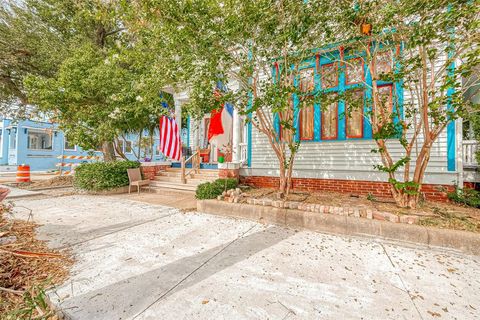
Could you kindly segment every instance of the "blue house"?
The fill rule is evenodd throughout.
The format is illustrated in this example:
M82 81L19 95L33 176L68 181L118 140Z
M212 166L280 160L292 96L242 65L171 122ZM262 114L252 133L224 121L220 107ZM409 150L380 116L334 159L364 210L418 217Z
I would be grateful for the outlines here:
M26 120L16 121L4 119L0 121L0 172L2 166L14 166L22 164L26 164L30 165L32 171L42 171L57 170L57 164L61 162L60 156L87 156L89 155L102 156L101 152L97 150L91 151L84 150L78 146L69 143L63 131L58 128L58 125L47 121L42 121ZM138 135L129 134L120 140L120 146L128 159L133 160L137 160L134 152L138 147ZM158 132L154 140L154 155L152 161L163 161L164 157L158 150ZM145 155L142 151L141 157L150 157L150 153Z

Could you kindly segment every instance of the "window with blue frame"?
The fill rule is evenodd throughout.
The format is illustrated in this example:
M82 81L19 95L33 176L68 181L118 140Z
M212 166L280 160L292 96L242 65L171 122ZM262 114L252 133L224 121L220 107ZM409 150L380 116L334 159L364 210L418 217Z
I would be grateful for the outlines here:
M296 139L304 141L326 141L364 139L372 139L371 125L369 117L372 97L372 78L365 62L366 53L350 52L342 48L320 53L302 63L295 81L299 94L294 94L292 98L295 113L294 120L296 128ZM396 103L402 108L400 95L404 93L400 83L394 83L381 76L395 70L395 50L383 49L376 53L376 58L373 64L376 74L382 78L377 81L379 98L384 109L383 113L387 118L391 117ZM279 136L282 136L279 115L276 119ZM331 97L326 99L317 99L313 97ZM399 120L395 117L395 122Z

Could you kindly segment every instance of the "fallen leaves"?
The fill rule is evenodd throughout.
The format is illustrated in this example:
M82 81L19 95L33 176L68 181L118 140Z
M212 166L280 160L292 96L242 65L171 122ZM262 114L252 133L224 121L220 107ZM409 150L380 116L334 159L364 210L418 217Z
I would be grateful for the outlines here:
M35 238L36 224L21 220L7 219L6 216L9 212L9 207L0 203L0 237L10 237L16 241L6 241L0 242L0 302L0 314L5 315L5 319L16 319L21 318L26 314L31 314L31 318L55 319L56 315L51 309L47 302L48 300L44 288L62 282L66 277L72 261L62 253L50 250L46 243Z

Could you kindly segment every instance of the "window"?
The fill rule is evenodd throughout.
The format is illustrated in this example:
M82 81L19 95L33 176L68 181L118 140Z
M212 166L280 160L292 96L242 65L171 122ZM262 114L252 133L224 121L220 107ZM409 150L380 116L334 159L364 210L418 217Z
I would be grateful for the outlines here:
M123 154L124 151L124 141L119 139L116 139L117 147ZM116 154L118 154L117 151Z
M133 152L132 145L132 141L125 140L125 153L131 153Z
M300 140L314 140L314 103L313 99L309 98L302 101L302 105L299 112L300 114Z
M337 65L336 63L332 63L330 64L322 65L321 68L321 84L322 89L327 89L336 87L338 84L338 70Z
M299 71L299 90L302 92L309 92L314 90L314 68L306 68Z
M347 138L363 138L363 117L364 97L363 90L353 90L351 99L346 104L346 134Z
M74 144L70 144L69 141L68 141L66 136L65 135L64 142L64 150L70 150L74 151L76 150L76 146Z
M27 148L33 150L52 150L53 140L52 134L51 133L46 131L47 130L28 129L28 133Z
M393 85L386 85L384 86L379 86L378 89L378 94L380 106L383 110L386 116L386 118L390 118L393 110Z
M388 50L389 51L386 51L378 52L375 58L375 66L376 74L378 75L383 74L387 74L391 72L393 67L392 52Z
M2 157L3 151L3 127L0 127L0 158Z
M321 124L321 132L322 140L332 140L337 138L337 130L338 110L337 101L332 101L329 105L322 109Z
M9 133L9 139L10 137L9 145L9 149L16 149L17 129L16 127L8 129L7 129Z
M362 58L357 58L349 60L346 64L346 84L355 84L360 83L364 81L364 63Z
M293 140L293 133L291 129L284 129L282 124L281 122L283 121L288 122L293 125L293 99L289 99L289 110L285 110L279 113L280 129L280 140L284 142L292 142Z

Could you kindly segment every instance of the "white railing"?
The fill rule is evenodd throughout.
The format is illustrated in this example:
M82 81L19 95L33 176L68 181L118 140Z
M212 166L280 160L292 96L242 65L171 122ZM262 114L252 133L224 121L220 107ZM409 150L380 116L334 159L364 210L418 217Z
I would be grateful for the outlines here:
M246 165L248 161L248 147L247 143L241 143L239 144L240 154L240 161L242 165Z
M478 164L476 158L476 153L479 148L479 142L475 140L463 140L462 151L463 149L463 160L464 166L478 166Z

